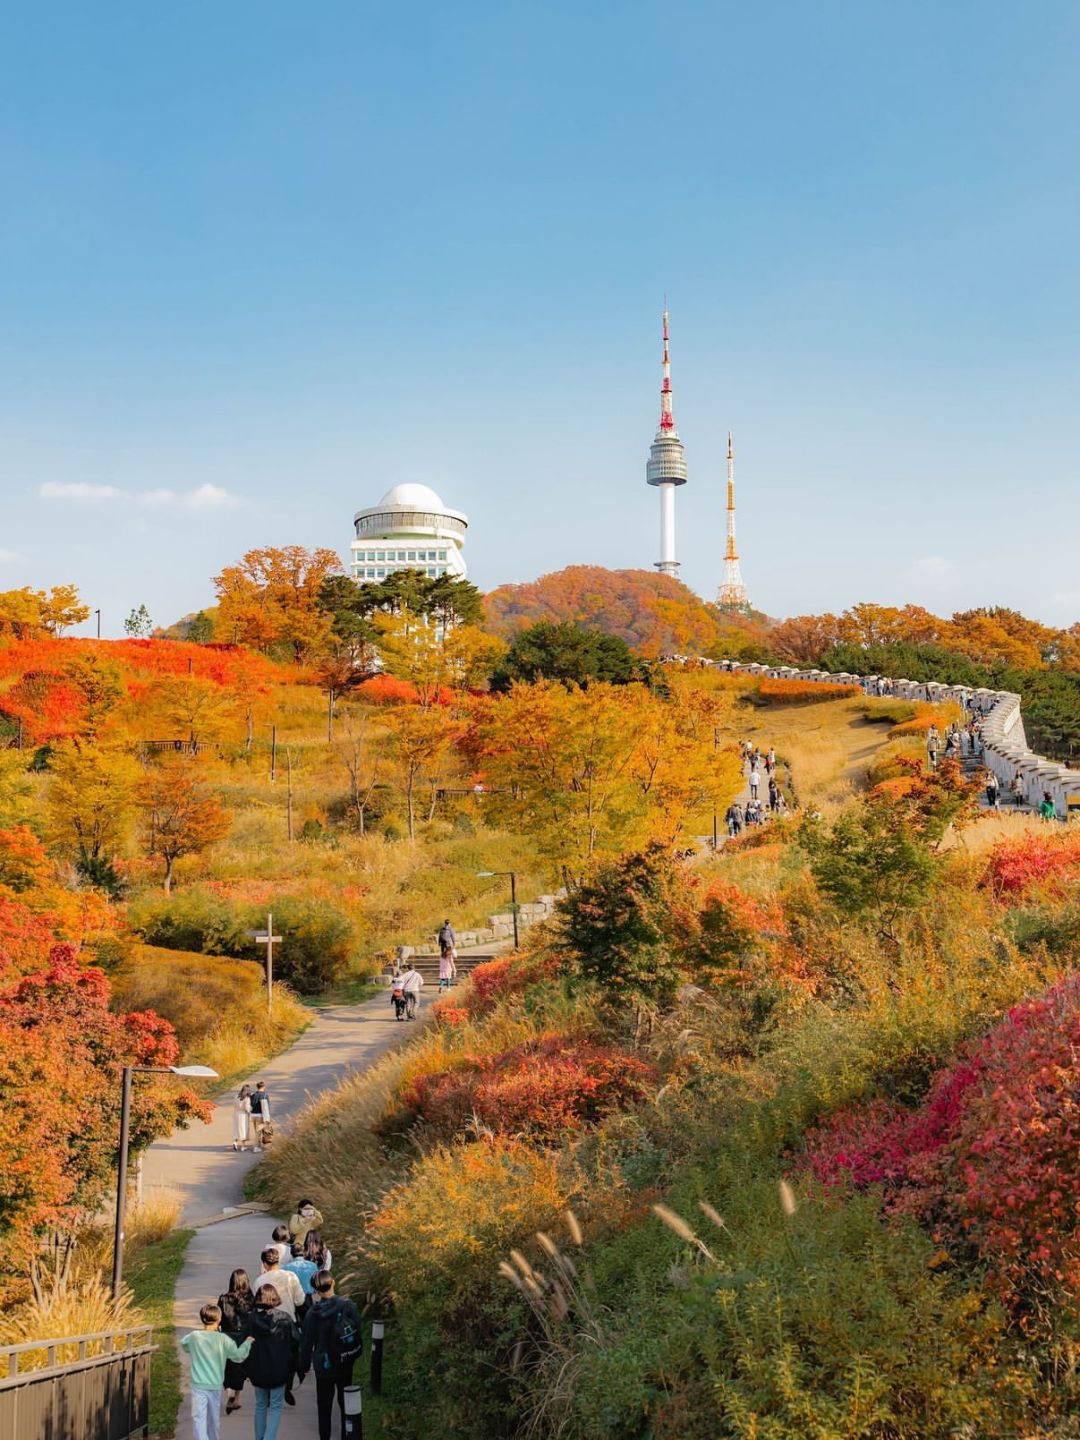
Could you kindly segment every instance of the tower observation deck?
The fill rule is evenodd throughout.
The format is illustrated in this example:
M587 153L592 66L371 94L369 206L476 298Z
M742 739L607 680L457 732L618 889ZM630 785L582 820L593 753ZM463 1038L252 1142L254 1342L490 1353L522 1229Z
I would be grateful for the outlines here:
M674 421L670 373L669 318L666 307L663 313L663 352L660 420L655 438L651 446L646 468L647 485L659 488L661 517L660 532L660 558L654 565L661 573L678 576L679 566L675 553L675 488L687 483L688 473L684 448Z

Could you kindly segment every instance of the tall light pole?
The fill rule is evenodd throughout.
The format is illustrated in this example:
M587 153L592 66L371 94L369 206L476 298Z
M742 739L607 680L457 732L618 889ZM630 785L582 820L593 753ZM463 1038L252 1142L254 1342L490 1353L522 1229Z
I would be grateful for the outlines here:
M516 898L516 873L511 871L503 872L496 872L486 871L477 873L478 878L509 877L511 888L511 905L513 926L514 950L519 949L519 933L518 910Z
M119 1298L122 1285L124 1230L126 1199L132 1080L133 1074L171 1074L191 1078L218 1078L218 1073L209 1067L196 1065L181 1067L123 1066L117 1191L112 1276L112 1293L115 1300Z
M101 611L99 607L94 611L96 618L96 638L101 639Z

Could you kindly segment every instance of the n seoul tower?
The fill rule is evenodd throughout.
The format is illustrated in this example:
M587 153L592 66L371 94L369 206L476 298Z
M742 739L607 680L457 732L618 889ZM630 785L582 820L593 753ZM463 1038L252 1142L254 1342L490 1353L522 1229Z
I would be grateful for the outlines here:
M660 494L660 558L654 565L663 574L678 576L679 564L675 557L675 488L687 482L688 475L684 449L673 419L669 345L669 316L665 305L663 316L663 375L661 393L661 411L658 429L651 447L646 472L648 485L658 487Z
M732 435L729 431L727 453L727 540L724 563L724 578L718 593L718 603L723 606L745 607L749 604L746 588L741 575L741 569L735 541L734 458Z

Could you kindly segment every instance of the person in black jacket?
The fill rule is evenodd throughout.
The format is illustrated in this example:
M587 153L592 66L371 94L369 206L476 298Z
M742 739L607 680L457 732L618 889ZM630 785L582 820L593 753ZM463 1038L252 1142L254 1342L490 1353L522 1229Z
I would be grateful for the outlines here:
M276 1440L286 1396L294 1372L296 1350L299 1340L299 1330L295 1322L280 1305L280 1296L273 1283L267 1283L257 1291L255 1309L248 1318L248 1334L254 1337L255 1345L246 1362L246 1372L255 1390L254 1440Z
M254 1309L255 1299L246 1270L236 1269L231 1274L227 1291L220 1295L218 1303L222 1313L221 1330L232 1337L238 1344L249 1335L248 1321ZM224 1383L226 1399L226 1415L240 1408L239 1394L245 1384L246 1376L245 1362L226 1361Z
M298 1381L302 1381L309 1369L315 1369L319 1440L331 1440L333 1405L336 1394L341 1423L341 1435L345 1436L344 1388L352 1383L354 1365L359 1356L360 1324L359 1311L352 1300L336 1296L334 1279L328 1271L321 1271L313 1281L313 1304L304 1319L300 1348ZM356 1353L343 1361L336 1353L336 1338L339 1333L338 1318L341 1314L351 1321L357 1340Z

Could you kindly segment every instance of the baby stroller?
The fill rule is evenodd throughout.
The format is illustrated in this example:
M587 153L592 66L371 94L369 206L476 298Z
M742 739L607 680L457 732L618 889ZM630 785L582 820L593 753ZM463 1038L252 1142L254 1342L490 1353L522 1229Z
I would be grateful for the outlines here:
M399 1021L405 1019L408 1005L408 1000L404 991L400 984L394 984L392 992L392 1003L395 1010L395 1019Z

